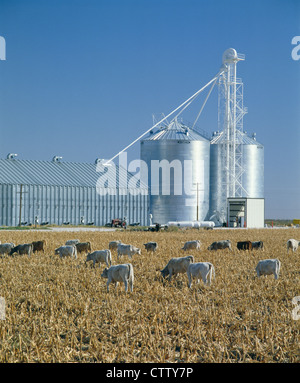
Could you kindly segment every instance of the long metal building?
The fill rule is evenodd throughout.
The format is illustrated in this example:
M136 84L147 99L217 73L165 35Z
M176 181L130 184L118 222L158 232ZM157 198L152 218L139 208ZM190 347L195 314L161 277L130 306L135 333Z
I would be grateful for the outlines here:
M69 162L61 161L61 157L54 156L52 161L26 160L16 159L14 155L9 155L4 159L0 159L0 226L16 226L22 223L33 224L37 223L62 224L91 224L102 226L116 218L125 218L128 224L138 222L142 225L146 225L149 216L148 195L148 189L139 182L132 182L133 176L124 169L116 174L116 179L111 179L113 172L106 172L107 184L99 183L101 176L97 167L97 159L94 164ZM131 179L130 185L139 185L128 189L128 179Z

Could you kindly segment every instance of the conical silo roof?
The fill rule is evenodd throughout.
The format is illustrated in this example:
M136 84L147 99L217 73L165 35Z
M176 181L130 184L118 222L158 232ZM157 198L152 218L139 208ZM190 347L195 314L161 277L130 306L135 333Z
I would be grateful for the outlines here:
M156 132L151 132L147 137L142 140L145 141L152 141L165 140L188 141L207 141L209 137L205 137L206 134L203 132L202 134L194 129L190 128L185 124L175 119L169 124L160 128Z
M236 143L238 144L247 145L261 145L260 143L256 141L255 134L252 138L248 136L245 132L241 132L237 131L236 139ZM212 137L210 142L212 143L210 144L220 144L225 142L226 140L226 136L225 136L223 131L221 132L215 132Z

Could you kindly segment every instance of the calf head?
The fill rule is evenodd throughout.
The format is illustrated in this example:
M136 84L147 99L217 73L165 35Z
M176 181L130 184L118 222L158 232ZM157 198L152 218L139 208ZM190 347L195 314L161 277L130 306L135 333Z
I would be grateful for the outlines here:
M105 268L102 273L101 276L101 277L106 278L108 278L108 268Z
M161 273L163 278L165 278L169 275L169 271L167 267L166 267L162 270L160 270Z

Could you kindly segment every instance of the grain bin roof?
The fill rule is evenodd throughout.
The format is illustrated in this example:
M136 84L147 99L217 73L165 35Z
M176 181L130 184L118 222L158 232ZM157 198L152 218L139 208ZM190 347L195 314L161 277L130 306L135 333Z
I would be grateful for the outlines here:
M56 161L28 160L21 160L13 158L14 159L0 159L0 184L22 184L39 185L62 186L74 186L95 187L101 173L97 172L97 164ZM126 181L124 177L128 179L135 176L125 171L120 172L120 177L123 177L122 181L122 185L126 185ZM107 172L107 179L113 173ZM119 176L117 176L117 188L119 185ZM140 188L146 188L146 185L141 185ZM113 182L113 178L108 180ZM137 178L135 179L139 182Z
M238 144L249 145L261 145L260 143L256 141L255 136L252 138L248 136L245 132L241 132L237 131L236 138L236 140ZM215 132L211 140L211 144L220 144L225 142L226 140L226 136L225 136L223 131L221 132Z
M162 127L154 133L150 133L143 141L156 141L161 140L194 141L206 141L208 137L204 137L205 133L201 133L176 120L175 120L166 126Z

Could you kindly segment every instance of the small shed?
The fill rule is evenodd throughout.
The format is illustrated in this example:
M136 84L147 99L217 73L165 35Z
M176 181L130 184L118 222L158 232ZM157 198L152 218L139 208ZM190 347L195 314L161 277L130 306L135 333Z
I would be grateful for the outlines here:
M227 210L227 226L232 227L257 228L263 228L264 226L265 215L264 198L228 198Z

